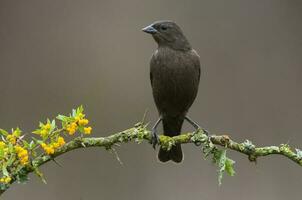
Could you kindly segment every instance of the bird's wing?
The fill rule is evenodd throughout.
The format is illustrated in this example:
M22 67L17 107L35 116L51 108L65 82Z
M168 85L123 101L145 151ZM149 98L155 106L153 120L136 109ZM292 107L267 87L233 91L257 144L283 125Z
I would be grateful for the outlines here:
M193 59L192 60L195 68L197 68L198 74L198 83L200 80L201 71L200 62L200 57L197 52L193 49L192 52L193 56L192 57Z
M153 68L156 64L155 65L156 60L156 56L158 52L158 50L156 50L152 56L150 62L150 78L152 88L153 86Z

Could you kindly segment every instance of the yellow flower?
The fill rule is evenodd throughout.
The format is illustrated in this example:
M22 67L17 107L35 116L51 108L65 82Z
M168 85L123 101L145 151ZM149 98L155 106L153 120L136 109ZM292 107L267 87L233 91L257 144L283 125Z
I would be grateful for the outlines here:
M11 181L11 177L6 177L4 180L5 183L9 183Z
M77 124L74 122L70 124L71 127L75 129L77 128Z
M20 161L22 165L24 165L28 164L28 156L23 158L20 160Z
M6 146L6 144L2 141L0 141L0 149L4 149Z
M16 144L16 137L13 135L7 135L6 139L12 144Z
M28 154L27 150L23 150L25 149L21 150L18 154L18 157L21 158L27 157L28 155Z
M87 134L91 134L92 128L93 127L85 127L84 129L84 133Z
M41 147L44 149L47 145L46 143L41 143Z
M53 146L50 146L45 149L47 154L49 155L54 154L54 150Z
M45 152L45 153L49 155L54 154L55 148L54 150L54 145L48 145L45 143L41 143L41 146Z
M77 122L82 119L78 116L76 116L75 119L76 123Z
M8 184L6 183L9 183L12 179L12 178L8 176L9 177L2 177L0 180L0 182Z
M43 129L46 130L50 130L51 129L51 125L52 124L48 123L44 125Z
M73 135L76 131L78 127L76 123L74 122L68 125L67 126L66 130L68 131L69 135Z
M56 149L60 147L60 144L57 142L56 142L51 145L55 148L53 149Z
M58 149L59 148L65 144L65 141L63 137L59 136L56 142L53 143L49 146L52 147L55 149Z
M40 134L43 138L44 137L48 134L48 131L44 129L43 128L40 132Z
M58 136L57 144L58 142L60 146L62 146L66 143L65 142L64 138L60 136L59 138Z
M84 126L88 124L89 122L89 120L87 119L82 119L78 121L78 122L80 126Z
M16 147L15 145L15 150L17 153L18 159L19 157L20 162L22 165L26 165L27 164L29 159L28 152L27 150L22 147L18 145Z
M67 130L69 135L73 135L76 131L74 128L68 127L65 129Z
M22 151L23 150L25 149L18 145L15 146L15 151L18 153Z

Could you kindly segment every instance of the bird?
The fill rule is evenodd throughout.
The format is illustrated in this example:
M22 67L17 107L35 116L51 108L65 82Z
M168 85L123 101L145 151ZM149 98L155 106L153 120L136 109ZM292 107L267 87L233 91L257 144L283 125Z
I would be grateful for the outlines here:
M154 150L159 141L159 137L157 133L157 128L161 121L163 126L163 134L171 137L180 135L184 119L188 122L196 129L202 128L187 115L187 114L197 95L200 79L201 70L200 65L200 57L196 51L191 46L180 27L175 22L168 20L164 20L160 21L156 21L141 30L146 33L151 34L158 46L151 57L150 66L150 78L153 96L159 115L158 119L151 130L152 136L151 142ZM159 149L158 158L161 162L166 162L171 160L179 164L183 159L182 149L180 144L175 144L168 150L161 148Z

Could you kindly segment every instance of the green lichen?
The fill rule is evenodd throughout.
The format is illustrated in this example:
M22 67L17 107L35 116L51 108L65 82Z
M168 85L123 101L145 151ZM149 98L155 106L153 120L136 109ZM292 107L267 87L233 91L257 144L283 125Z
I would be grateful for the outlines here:
M159 141L161 148L162 148L167 151L171 150L172 146L175 145L175 140L172 138L168 136L162 135L160 135L159 137L160 143Z
M288 144L281 144L279 148L281 152L285 153L286 154L294 154L294 152L293 152Z

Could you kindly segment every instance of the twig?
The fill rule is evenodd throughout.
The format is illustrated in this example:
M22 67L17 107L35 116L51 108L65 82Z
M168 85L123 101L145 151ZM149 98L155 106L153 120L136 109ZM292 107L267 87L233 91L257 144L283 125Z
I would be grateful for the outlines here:
M282 144L278 146L256 147L248 140L242 143L238 143L230 139L229 136L223 135L215 135L207 136L202 129L194 133L187 133L173 137L160 137L159 145L168 150L173 144L197 143L206 144L210 141L212 143L247 155L250 161L255 161L259 157L277 154L285 156L299 165L302 166L302 157L299 152L293 152L287 144ZM20 170L24 174L29 174L36 169L32 166L38 167L46 163L63 154L76 149L82 148L99 147L103 147L108 150L112 148L113 145L120 143L126 143L131 141L135 141L139 143L143 141L151 141L151 133L143 123L138 123L132 128L111 135L106 137L88 138L79 137L69 142L59 149L52 155L43 155L39 156L32 161L30 165L24 167ZM11 184L17 180L18 172L12 175L12 181L8 184ZM5 192L7 189L0 190L0 195Z

